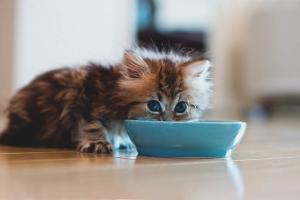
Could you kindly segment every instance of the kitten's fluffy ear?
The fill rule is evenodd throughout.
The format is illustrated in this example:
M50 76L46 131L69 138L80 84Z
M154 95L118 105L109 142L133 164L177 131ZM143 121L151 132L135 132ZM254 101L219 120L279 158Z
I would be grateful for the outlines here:
M127 75L131 78L141 78L145 72L146 73L148 70L148 66L147 64L141 57L134 53L129 51L126 51L123 60L123 64L125 67L127 71Z
M186 74L189 76L195 77L199 77L203 75L207 74L207 72L209 68L211 65L209 61L207 60L203 60L199 61L195 61L187 65L185 71L186 69Z

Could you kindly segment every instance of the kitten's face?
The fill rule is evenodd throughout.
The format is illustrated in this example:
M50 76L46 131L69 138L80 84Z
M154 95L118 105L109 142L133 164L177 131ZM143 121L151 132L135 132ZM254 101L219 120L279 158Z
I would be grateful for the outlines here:
M124 100L128 106L128 119L137 118L157 119L165 121L195 120L199 118L204 110L208 107L211 83L206 81L207 73L207 69L209 66L209 62L205 60L198 60L196 61L190 60L186 62L181 61L173 55L158 55L162 58L155 59L143 58L132 52L127 52L124 57L124 65L127 71L124 73L125 79L120 82L121 87L127 95L126 100Z

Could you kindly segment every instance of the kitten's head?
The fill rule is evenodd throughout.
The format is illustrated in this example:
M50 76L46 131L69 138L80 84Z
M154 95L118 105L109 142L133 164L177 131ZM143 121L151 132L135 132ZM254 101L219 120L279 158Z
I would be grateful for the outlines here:
M156 119L167 121L194 120L199 118L205 109L209 108L209 99L211 92L211 88L212 84L207 80L209 75L208 70L210 63L200 53L189 53L169 51L159 52L154 50L139 49L132 51L127 51L124 56L122 65L124 78L120 82L120 86L122 91L127 94L124 100L129 107L127 118L141 118Z

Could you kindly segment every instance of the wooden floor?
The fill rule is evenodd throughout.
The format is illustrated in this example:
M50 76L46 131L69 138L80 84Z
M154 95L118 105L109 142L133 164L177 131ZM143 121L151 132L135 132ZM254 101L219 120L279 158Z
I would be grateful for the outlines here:
M0 199L123 199L300 199L300 118L274 118L264 123L249 123L247 132L243 140L233 153L232 158L200 159L164 158L137 156L136 151L118 151L111 155L82 154L71 150L23 148L0 146Z

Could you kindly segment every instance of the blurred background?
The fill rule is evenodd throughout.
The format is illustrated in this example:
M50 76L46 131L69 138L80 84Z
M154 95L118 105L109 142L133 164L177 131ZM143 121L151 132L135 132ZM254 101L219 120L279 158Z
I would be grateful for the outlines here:
M183 47L190 47L202 51L209 52L213 64L212 73L212 78L215 85L215 94L213 98L214 108L207 113L205 117L215 119L231 119L244 120L252 122L266 123L275 116L281 116L279 121L283 123L290 118L300 120L300 58L299 54L300 40L300 1L262 0L124 0L0 0L0 110L4 109L11 95L39 74L47 70L67 66L75 66L87 63L89 61L108 63L116 62L122 57L124 49L130 47L134 44L147 45L155 44L160 48L181 43Z

